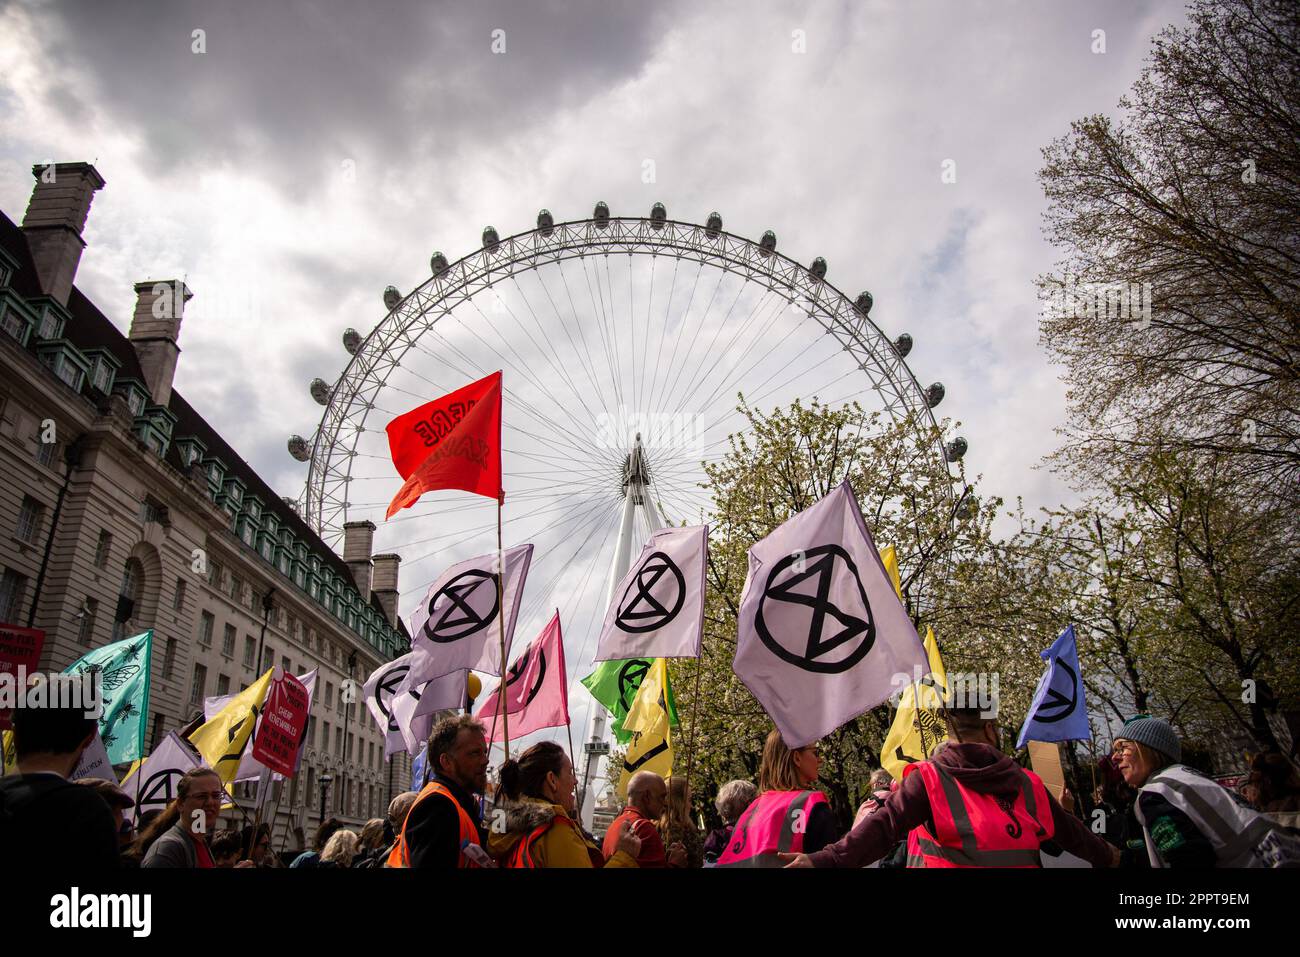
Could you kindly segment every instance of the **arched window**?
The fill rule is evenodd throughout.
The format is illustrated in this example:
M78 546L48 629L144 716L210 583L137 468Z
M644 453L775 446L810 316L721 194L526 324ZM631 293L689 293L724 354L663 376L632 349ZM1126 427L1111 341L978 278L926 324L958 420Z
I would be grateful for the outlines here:
M113 640L117 641L126 636L126 626L129 621L137 617L143 593L144 569L139 559L131 557L125 561L114 625Z

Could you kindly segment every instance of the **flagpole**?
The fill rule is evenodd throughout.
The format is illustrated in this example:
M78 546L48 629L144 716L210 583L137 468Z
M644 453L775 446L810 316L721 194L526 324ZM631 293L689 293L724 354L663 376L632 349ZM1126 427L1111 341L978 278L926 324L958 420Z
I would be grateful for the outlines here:
M693 764L694 745L696 736L696 711L699 698L700 673L702 669L703 648L701 645L701 656L696 659L697 664L691 708L691 732L688 747L688 758L686 775L688 790L690 785L690 776ZM669 733L671 733L671 715L669 715ZM667 667L665 662L665 672Z
M498 572L497 576L499 637L500 641L500 662L502 682L506 673L506 650L504 628L504 606L503 585L505 574L503 551L502 513L504 492L498 496L498 519L497 523L498 539ZM503 686L498 687L498 706L502 720L505 761L510 761L508 717L504 701Z

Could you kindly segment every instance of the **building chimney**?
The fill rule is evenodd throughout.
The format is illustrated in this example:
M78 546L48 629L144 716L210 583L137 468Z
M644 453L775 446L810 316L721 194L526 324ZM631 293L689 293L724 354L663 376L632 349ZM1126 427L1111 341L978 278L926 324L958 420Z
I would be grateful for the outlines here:
M373 555L373 576L372 583L373 593L378 599L391 626L398 628L398 574L401 557L396 554Z
M86 162L33 166L32 172L37 181L22 224L42 292L66 307L85 242L81 237L94 193L106 184L94 166Z
M356 587L366 601L369 602L372 588L372 567L371 552L376 525L369 521L344 523L344 546L343 557L351 572Z
M194 296L183 282L176 280L162 281L145 281L134 285L137 301L130 329L129 338L136 352L145 377L146 384L155 405L164 407L168 405L179 354L178 338L185 303Z

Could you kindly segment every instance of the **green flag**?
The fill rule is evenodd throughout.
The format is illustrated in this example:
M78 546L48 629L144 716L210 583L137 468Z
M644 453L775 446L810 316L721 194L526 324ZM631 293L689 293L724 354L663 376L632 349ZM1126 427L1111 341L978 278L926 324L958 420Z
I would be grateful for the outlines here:
M99 730L111 763L116 764L132 761L143 757L148 712L151 656L153 630L89 651L66 669L63 674L77 674L99 670L103 710L99 720Z
M648 659L602 661L591 674L582 679L582 683L596 701L606 708L613 716L612 729L617 741L623 745L632 740L632 731L624 731L623 724L642 681L653 666L653 660ZM673 693L669 683L667 695L671 725L676 728L678 721Z

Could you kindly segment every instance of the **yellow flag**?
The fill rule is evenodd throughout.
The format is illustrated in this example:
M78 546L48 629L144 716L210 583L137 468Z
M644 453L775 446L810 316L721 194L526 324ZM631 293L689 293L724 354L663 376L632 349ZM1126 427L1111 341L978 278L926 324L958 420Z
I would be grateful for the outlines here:
M620 798L626 800L628 783L634 773L645 770L655 772L666 778L672 774L673 750L670 718L666 702L669 692L666 659L656 659L642 681L623 725L625 730L632 732L632 739L623 761L623 770L618 789Z
M2 735L2 744L0 748L3 752L3 774L10 774L16 772L16 747L14 743L13 735L13 731L5 731L1 733Z
M947 739L947 731L941 708L941 693L946 687L946 674L932 629L927 627L925 643L930 672L919 685L911 684L903 690L896 715L882 749L881 764L895 779L900 780L907 764L930 757L941 742ZM920 707L918 708L918 687Z
M895 546L890 545L880 549L879 555L900 600L903 601L901 586L899 567Z
M189 739L209 766L217 772L224 787L228 787L237 772L241 756L247 744L269 688L274 669L270 669L256 681L237 695L219 712L190 735Z

